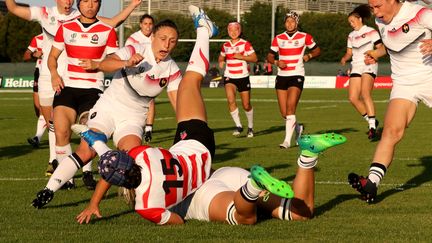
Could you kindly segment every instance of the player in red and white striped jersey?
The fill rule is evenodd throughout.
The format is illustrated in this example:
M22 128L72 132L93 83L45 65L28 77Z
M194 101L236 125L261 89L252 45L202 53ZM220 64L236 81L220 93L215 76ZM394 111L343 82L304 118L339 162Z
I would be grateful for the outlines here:
M248 62L257 62L257 57L251 43L241 38L242 31L240 23L236 22L232 22L228 24L227 29L231 40L223 44L221 50L218 60L220 69L223 69L225 63L224 82L225 90L228 103L228 108L236 127L233 133L234 136L239 136L243 129L239 115L239 111L236 102L236 90L240 93L243 108L245 112L248 122L248 128L247 137L253 137L253 108L250 102L250 82L249 77Z
M280 112L285 121L285 136L284 141L280 144L280 148L290 148L292 136L295 130L299 138L303 129L302 125L298 124L295 116L296 110L303 88L305 71L304 68L304 62L310 61L311 59L320 55L320 49L313 39L311 35L307 33L298 31L299 15L295 12L291 11L286 14L284 21L284 25L287 31L278 35L273 39L270 50L267 56L267 60L278 67L278 73L276 79L276 90ZM311 49L309 53L305 55L305 48ZM277 54L279 59L275 60Z
M152 16L148 14L145 14L140 17L140 30L132 34L125 42L125 46L134 44L138 43L145 44L151 43L151 39L152 29L154 24L154 20ZM150 103L148 113L147 111L147 116L145 128L144 139L146 142L150 142L152 138L152 134L154 121L155 117L155 102L153 99Z
M349 83L349 99L352 104L368 123L369 127L368 138L372 140L376 139L376 126L378 122L375 117L375 108L371 93L374 86L374 80L377 74L378 68L378 63L372 64L365 64L364 59L364 52L378 48L383 44L378 32L374 29L364 24L364 21L371 16L370 7L365 4L357 7L348 15L348 21L354 30L348 35L348 44L346 52L340 61L341 65L345 65L348 60L352 58L351 65L351 71Z
M94 106L104 88L104 75L102 71L97 70L99 62L108 54L115 52L118 48L117 37L114 28L101 21L96 17L101 5L101 0L97 1L77 1L77 7L81 14L79 18L62 24L58 29L48 59L48 67L51 73L51 81L52 87L56 92L53 103L54 108L53 113L56 141L56 158L60 162L72 153L70 141L71 133L70 125L74 124L78 117L78 122L82 124L86 123L89 110ZM94 189L96 185L91 172L91 164L87 164L83 169L83 180L88 189ZM64 74L60 75L58 71L59 62L64 62L59 58L64 51L66 54L66 69ZM65 187L74 187L73 179Z
M169 224L181 224L184 220L177 214L168 210L180 202L205 182L209 176L211 165L215 150L215 145L213 132L207 125L207 118L205 108L200 89L202 80L209 68L209 38L217 33L217 29L200 8L191 5L189 9L192 14L197 30L197 37L195 46L190 58L189 64L179 87L177 102L177 118L178 124L173 146L169 149L155 148L147 146L140 146L130 150L128 154L106 148L100 160L99 171L102 177L88 207L77 218L79 223L89 222L93 214L101 218L98 205L109 185L113 184L130 188L136 188L136 200L135 209L144 218L160 225ZM104 144L87 131L80 134L86 141L95 142L92 146L99 154L103 153L98 147Z
M39 22L42 28L44 38L42 50L45 54L42 59L42 65L40 70L39 87L39 93L41 110L47 124L49 124L49 146L50 150L48 167L45 174L50 177L54 170L52 162L56 160L56 153L54 127L52 116L52 105L54 97L54 92L51 83L50 73L47 65L49 53L56 33L61 24L79 17L80 13L74 7L73 9L74 0L56 0L56 6L48 7L31 6L29 7L16 5L15 0L5 0L8 10L13 14L23 19L31 21L32 20ZM128 6L117 15L111 18L98 17L99 19L113 27L115 27L126 19L135 8L140 4L142 0L132 0ZM59 57L58 73L62 76L66 68L65 56L64 54Z
M39 99L38 90L38 83L43 52L42 53L42 49L43 33L33 37L23 56L23 60L26 61L31 60L33 56L36 60L37 58L34 72L33 95L33 101L35 114L38 119L36 128L36 132L35 136L28 138L27 140L29 144L36 148L39 147L40 141L46 129L46 123L41 111L40 103Z

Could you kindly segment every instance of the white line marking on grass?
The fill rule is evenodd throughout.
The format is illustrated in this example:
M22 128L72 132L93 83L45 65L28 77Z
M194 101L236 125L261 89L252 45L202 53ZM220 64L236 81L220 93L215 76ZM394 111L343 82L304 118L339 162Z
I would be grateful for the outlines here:
M30 97L26 97L22 98L0 98L0 100L8 101L9 100L15 101L26 100L31 100L34 98Z
M0 178L0 181L38 181L45 180L45 181L49 179L47 178Z
M321 106L305 107L301 109L308 110L316 109L331 108L335 108L338 106L336 105L332 105L328 106Z

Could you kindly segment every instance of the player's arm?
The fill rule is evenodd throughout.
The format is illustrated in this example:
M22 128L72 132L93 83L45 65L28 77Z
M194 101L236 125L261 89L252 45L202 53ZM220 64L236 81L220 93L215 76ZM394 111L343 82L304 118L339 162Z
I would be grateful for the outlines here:
M342 58L341 58L340 63L343 67L345 65L347 61L351 59L352 55L352 48L347 48L346 52Z
M317 46L315 46L309 53L303 56L303 60L306 62L310 61L310 60L319 56L320 56L321 52L321 49Z
M59 75L57 71L57 65L58 67L57 61L62 51L53 46L52 47L48 57L48 68L51 74L51 81L53 90L57 92L64 88L64 84L62 79Z
M17 16L23 19L30 21L31 19L31 12L29 7L20 6L16 4L15 0L7 0L5 1L8 11Z
M118 55L114 54L110 56L108 56L103 60L99 63L99 70L103 71L104 72L112 72L128 67L133 67L144 59L140 54L136 53L135 54L131 56L128 60L122 60Z
M244 55L237 53L234 55L234 58L248 62L252 62L254 63L258 60L257 56L255 52L251 53L253 54L248 55Z
M32 59L32 51L28 49L27 49L23 55L23 59L24 61L28 61Z
M95 191L92 196L89 204L76 218L77 222L81 224L85 222L85 223L89 223L89 222L94 214L98 219L102 217L99 210L99 204L110 187L111 185L103 179L101 178L98 182Z
M387 53L385 46L383 44L379 44L376 49L367 51L365 53L365 64L369 65L370 64L376 63L380 57L385 56Z
M221 55L219 55L218 60L219 68L223 69L224 68L225 60L225 56Z
M282 69L286 67L287 66L285 62L284 61L276 60L276 53L272 50L271 49L267 56L267 61L272 64L276 65L277 67Z
M132 0L130 4L118 14L115 16L111 18L109 18L98 16L98 19L113 27L117 27L122 24L137 6L139 6L142 1L143 0Z

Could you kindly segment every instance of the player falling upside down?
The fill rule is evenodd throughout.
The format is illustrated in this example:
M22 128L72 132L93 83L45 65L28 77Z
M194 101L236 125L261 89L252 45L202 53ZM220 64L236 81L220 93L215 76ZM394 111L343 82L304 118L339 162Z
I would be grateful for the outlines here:
M136 44L125 47L103 60L99 65L99 70L110 72L118 70L114 75L111 85L106 89L90 112L88 126L94 131L100 133L104 141L109 137L113 136L115 146L121 150L127 151L137 146L141 145L144 126L150 100L161 93L166 86L172 104L175 105L177 88L181 79L181 73L176 63L171 59L170 54L177 44L178 34L176 25L171 21L166 20L159 23L155 26L151 44ZM74 153L63 159L43 190L39 192L37 197L33 202L33 206L40 208L51 200L54 193L75 174L78 169L86 164L96 156L96 152L88 147L90 146L83 139ZM102 150L107 148L103 143ZM96 151L100 149L96 146Z
M293 184L293 193L285 182L274 179L261 166L253 166L250 173L242 168L234 167L223 167L215 171L207 181L194 193L172 209L185 219L196 219L206 221L218 221L235 225L240 224L254 224L257 220L257 210L262 211L267 215L283 220L303 220L312 218L314 213L314 189L315 185L314 172L318 159L318 154L329 148L346 142L346 138L342 135L332 134L319 134L317 135L303 135L298 140L301 152L297 161L298 167ZM273 193L266 193L266 189Z
M101 141L91 142L96 139L95 133L81 132L81 136L88 141L94 147L104 145L107 152L97 151L101 156L99 166L99 171L102 177L88 207L77 217L78 223L89 222L93 214L101 217L97 206L108 188L112 184L132 189L136 187L137 201L134 209L144 218L160 225L169 224L180 224L184 222L180 216L168 210L192 193L208 179L215 150L215 144L213 132L207 125L207 120L205 108L200 89L201 83L209 67L209 38L217 33L217 28L208 18L202 10L194 6L190 6L189 10L192 15L197 31L197 39L185 74L179 86L177 104L177 120L178 124L173 146L169 150L147 146L138 146L127 153L109 150Z

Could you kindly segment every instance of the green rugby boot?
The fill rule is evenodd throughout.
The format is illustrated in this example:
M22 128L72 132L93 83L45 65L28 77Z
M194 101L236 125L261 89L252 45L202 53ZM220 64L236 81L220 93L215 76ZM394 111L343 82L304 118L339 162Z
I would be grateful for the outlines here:
M266 190L271 193L284 198L292 198L294 197L294 193L290 185L285 182L275 178L270 175L263 167L257 165L253 165L250 170L252 181L255 182L257 186L264 190Z
M301 151L301 155L311 157L316 157L320 153L331 147L341 144L345 143L347 140L345 136L339 134L331 133L325 133L323 134L303 135L299 137L297 141L299 145Z

